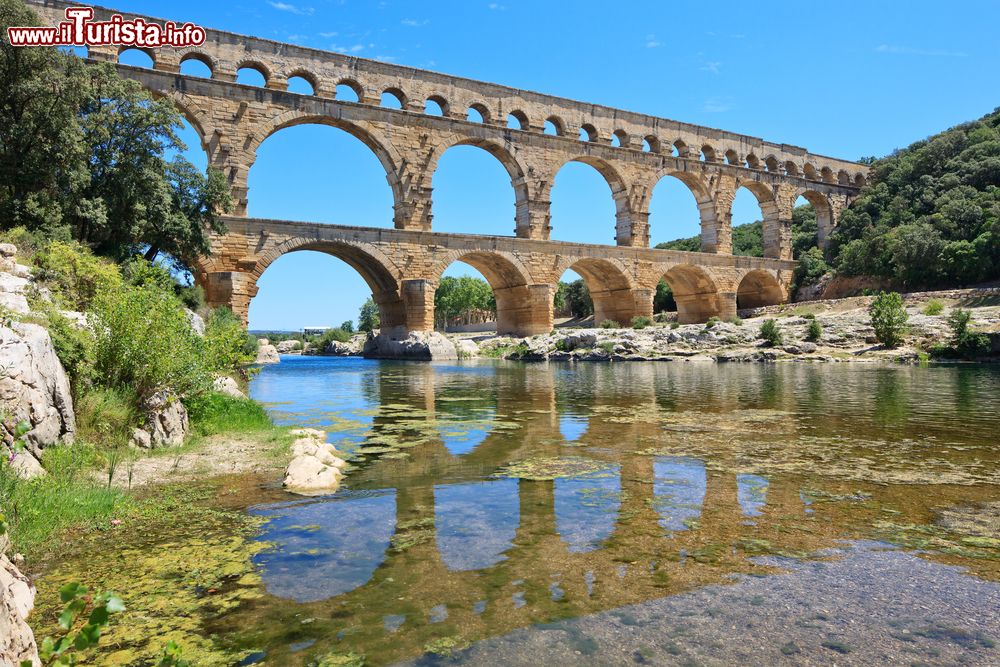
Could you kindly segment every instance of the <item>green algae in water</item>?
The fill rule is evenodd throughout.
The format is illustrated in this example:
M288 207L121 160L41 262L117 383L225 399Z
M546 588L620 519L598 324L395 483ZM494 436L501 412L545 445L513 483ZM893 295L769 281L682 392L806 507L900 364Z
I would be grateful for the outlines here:
M561 478L576 477L584 475L592 475L603 472L610 473L612 466L606 462L575 456L565 456L563 457L544 457L524 459L508 465L498 470L493 476L504 478L514 478L535 481L546 481Z

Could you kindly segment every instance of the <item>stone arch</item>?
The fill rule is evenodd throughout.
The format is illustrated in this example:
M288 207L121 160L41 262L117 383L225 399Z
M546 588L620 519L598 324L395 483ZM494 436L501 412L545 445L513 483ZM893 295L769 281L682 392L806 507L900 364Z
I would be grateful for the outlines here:
M737 303L737 309L755 308L782 303L786 298L785 290L775 276L769 271L761 269L754 269L745 274L738 284L736 297Z
M484 104L480 102L473 102L468 105L468 109L476 112L481 116L483 124L490 124L492 121L492 115L488 107Z
M508 114L508 118L513 118L519 126L512 129L518 129L523 131L527 131L531 129L529 119L526 113L519 109L515 109Z
M356 80L350 77L339 79L334 86L334 97L338 99L336 93L336 89L341 86L344 86L354 92L357 98L357 102L361 102L364 98L364 87ZM343 101L351 101L349 100L340 100Z
M307 82L311 87L313 96L320 96L320 86L318 77L310 71L302 68L297 68L287 73L286 77L286 81L289 81L293 78L300 78Z
M625 130L621 129L616 129L612 134L613 139L618 139L618 147L624 148L628 148L630 145L630 136Z
M469 251L451 251L431 269L431 280L437 284L446 268L455 262L463 262L473 267L483 275L493 291L497 306L497 333L503 335L525 336L550 331L552 327L552 285L534 285L531 275L525 266L515 255L506 252L473 250Z
M263 76L264 80L264 87L271 83L273 75L269 67L260 61L253 59L245 59L238 62L236 65L234 74L238 76L240 69L248 69L255 70Z
M403 92L401 88L395 86L391 86L383 89L380 101L380 106L385 106L384 99L386 95L388 95L395 99L399 104L399 108L405 110L407 107L409 101L407 95Z
M859 172L855 175L854 180L854 185L858 187L864 187L867 183L867 179L864 174Z
M118 48L116 56L116 62L120 63L121 55L128 51L137 51L142 53L149 57L151 62L150 67L152 69L156 69L157 65L157 53L156 49L130 45L123 45Z
M515 226L520 234L522 226L517 223L523 216L528 216L528 183L525 176L526 168L506 146L488 139L478 139L470 138L436 148L428 162L426 171L430 176L432 184L440 159L448 149L457 146L472 146L482 149L497 159L507 172L511 180L511 185L514 191Z
M842 169L837 174L837 182L841 185L850 185L851 181L850 176L847 171Z
M202 63L210 70L212 79L216 76L216 72L217 66L215 60L208 54L199 50L188 50L181 53L178 65L181 66L187 61L194 60Z
M394 207L398 213L404 198L403 186L400 178L401 160L389 142L371 130L335 117L304 114L298 111L287 111L273 119L254 134L248 137L244 152L246 156L245 172L242 178L247 178L256 156L256 151L265 140L281 130L292 126L309 124L326 125L346 131L366 145L376 156L385 170L387 179L393 195Z
M789 160L784 163L784 170L786 175L793 177L797 177L801 174L797 165L794 161Z
M701 160L705 162L717 162L717 156L715 148L709 144L705 144L701 147L700 156Z
M438 94L433 94L428 96L426 101L436 103L441 110L443 116L448 117L450 113L450 105L446 98Z
M708 185L698 173L676 170L671 167L658 172L652 182L653 186L650 191L651 198L657 184L664 178L673 177L682 183L691 193L695 200L699 214L701 233L701 252L720 252L719 246L729 244L726 235L719 227L719 220L714 199Z
M646 135L643 140L644 142L644 150L647 150L652 153L659 153L662 148L660 140L654 135Z
M677 304L679 322L683 324L704 322L711 318L730 319L735 316L735 304L725 302L720 293L716 282L704 268L688 264L677 264L663 268L662 278L670 286Z
M821 170L821 177L824 182L831 183L836 182L833 170L828 166L824 166Z
M580 139L587 142L599 142L599 133L596 127L590 123L583 123L580 128Z
M817 221L817 237L819 248L825 247L826 241L832 232L835 225L834 215L834 211L828 196L812 189L801 189L795 192L795 200L800 196L806 199L813 208L815 212Z
M725 153L725 159L727 164L735 166L742 166L743 162L739 157L739 154L733 149L728 149Z
M757 170L761 169L761 162L758 156L751 152L746 156L745 163L747 168Z
M676 151L676 156L682 158L686 158L690 157L690 150L688 146L684 140L679 138L672 142L672 146L674 151Z
M550 123L551 123L555 131L556 136L566 136L566 124L561 117L554 115L550 115L545 120Z
M568 269L578 273L586 284L594 303L594 323L598 325L605 320L611 320L627 326L636 315L651 315L650 307L646 305L645 291L637 296L634 282L628 272L616 262L610 260L590 258L572 259L563 260L559 277Z
M541 199L550 199L551 191L559 171L570 162L577 162L591 166L604 178L611 190L612 197L615 203L616 231L616 237L621 245L624 238L632 238L632 212L628 198L628 187L623 177L609 162L592 155L580 155L569 160L560 165L555 171L555 175L541 194Z
M761 210L763 221L763 241L765 257L780 258L785 254L790 252L790 247L786 247L790 242L790 238L786 239L785 231L791 231L782 229L779 206L772 188L765 184L754 180L737 180L737 188L742 187L751 192L756 199ZM731 209L729 217L731 220Z
M770 154L765 157L764 162L765 167L767 172L776 173L779 171L779 163L777 159L773 154Z
M803 171L804 179L815 181L820 180L819 175L814 165L808 162L804 164Z

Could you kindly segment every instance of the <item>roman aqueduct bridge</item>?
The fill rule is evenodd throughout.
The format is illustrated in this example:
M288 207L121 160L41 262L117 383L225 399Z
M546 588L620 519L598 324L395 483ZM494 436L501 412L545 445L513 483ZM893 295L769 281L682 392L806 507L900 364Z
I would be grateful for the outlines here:
M434 291L442 273L454 260L471 264L487 278L496 293L499 331L523 336L552 329L552 300L559 277L570 267L584 278L595 300L595 318L628 322L634 315L651 315L656 283L664 278L673 289L682 323L733 317L737 309L786 301L795 264L791 258L791 219L795 201L802 195L816 210L820 245L825 243L841 212L868 178L865 166L744 135L498 85L211 29L205 44L196 48L148 50L153 69L118 64L119 73L174 101L198 133L210 162L228 177L236 207L225 234L213 239L211 255L203 259L195 276L212 305L228 305L245 320L258 278L276 257L299 250L318 250L341 258L363 275L382 311L383 332L432 329ZM365 143L380 160L392 191L394 230L247 218L248 175L262 141L282 129L299 124L325 124L345 130ZM438 160L449 147L474 145L491 153L508 171L515 194L514 237L434 233L431 182ZM592 165L608 182L616 204L615 246L550 241L550 193L558 170L572 160ZM697 201L701 226L701 253L649 249L649 205L654 186L664 177L676 177L688 187ZM764 259L731 255L731 205L740 186L754 193L764 217ZM28 0L45 22L58 23L71 2ZM265 78L264 88L236 83L238 70L251 67ZM198 59L211 70L211 78L180 74L182 62ZM94 46L86 54L93 60L118 62L120 48ZM313 94L289 93L288 81L295 76L307 81ZM106 20L113 14L133 15L95 7L95 20ZM397 100L399 109L381 105L385 93ZM352 100L338 99L337 90L351 90Z

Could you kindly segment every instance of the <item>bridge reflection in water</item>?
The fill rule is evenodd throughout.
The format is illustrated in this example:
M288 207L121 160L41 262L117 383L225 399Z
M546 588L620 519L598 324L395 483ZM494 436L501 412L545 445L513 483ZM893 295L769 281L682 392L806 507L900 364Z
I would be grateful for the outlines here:
M913 487L889 487L793 466L781 454L842 432L845 419L860 439L870 432L904 441L918 432L933 439L936 428L909 411L912 369L874 369L865 377L798 368L737 370L723 382L717 366L703 373L690 366L636 365L616 368L584 366L567 375L558 367L412 365L350 361L361 382L358 432L347 432L342 447L377 446L349 477L349 489L331 497L257 506L252 512L270 518L261 538L274 546L256 557L272 603L235 611L227 623L279 632L269 646L292 645L305 638L331 650L363 652L375 663L411 658L439 637L487 638L521 627L606 610L728 580L732 574L772 571L750 558L762 554L806 554L836 545L839 538L863 538L877 502L904 508L910 521L927 521L930 504L957 504L978 497L976 486L938 486L932 495ZM548 479L507 478L501 472L513 462L537 462L544 478L544 461L585 462L582 470ZM939 402L974 391L960 374L938 378ZM840 493L874 498L862 505L812 501ZM929 451L908 460L884 461L889 470L918 468ZM410 432L412 448L379 447ZM823 399L840 392L837 410L824 410ZM766 459L753 458L760 448L768 451Z

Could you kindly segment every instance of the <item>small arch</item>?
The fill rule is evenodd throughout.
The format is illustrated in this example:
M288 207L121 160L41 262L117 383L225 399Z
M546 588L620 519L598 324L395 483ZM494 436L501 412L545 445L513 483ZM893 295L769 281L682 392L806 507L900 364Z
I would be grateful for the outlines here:
M611 142L611 145L615 147L629 147L630 139L628 133L621 129L613 131Z
M737 166L741 166L742 162L739 158L738 154L734 149L730 149L725 152L726 163L730 165Z
M314 96L316 95L319 88L318 79L310 72L301 69L293 71L287 77L288 91L293 93Z
M362 97L363 88L357 81L350 79L343 79L336 84L335 89L335 99L342 102L346 102L359 103Z
M741 279L737 291L737 309L757 308L770 305L774 305L783 302L785 297L783 289L775 277L767 271L760 269L756 269L749 272Z
M149 69L155 68L156 59L156 55L154 50L146 48L130 47L121 47L118 52L117 62L120 64Z
M205 78L211 78L214 74L214 65L212 60L208 55L198 52L189 52L181 57L180 64L180 73L187 76L195 76Z
M855 186L859 187L863 187L867 184L867 180L864 174L860 173L857 173L854 178L854 182Z
M806 179L815 181L819 179L819 175L816 169L813 164L806 162L803 168L803 174Z
M527 115L523 111L515 110L508 114L507 121L507 127L510 129L514 129L526 131L530 128Z
M844 185L850 185L851 181L850 176L846 170L840 170L837 175L837 179L839 184Z
M753 153L749 153L746 158L745 163L747 168L757 170L761 169L761 163L759 158Z
M777 159L772 155L768 155L764 161L767 172L773 173L777 173L779 170L779 163Z
M450 110L447 100L443 97L439 95L431 95L425 102L424 112L429 115L440 116L447 116Z
M385 108L402 109L406 107L406 97L400 89L396 88L390 88L383 91L380 100L380 106Z
M599 135L595 126L586 122L580 127L579 136L579 140L587 142L597 142Z
M559 116L551 115L545 121L543 131L546 134L554 136L565 136L565 124Z
M784 167L785 173L789 176L796 177L800 175L799 168L793 161L790 160L785 162Z
M701 149L700 159L705 162L716 162L716 150L710 145L704 144Z
M662 278L671 289L677 308L679 322L683 324L705 322L710 318L724 315L717 285L710 275L701 267L685 264L680 264L672 267L663 274Z
M241 84L261 87L265 87L270 79L270 71L262 64L255 61L247 61L240 63L237 67L237 83Z
M824 166L821 170L821 177L824 182L831 183L835 182L835 178L833 170L829 166Z
M673 142L672 147L672 155L675 157L685 158L689 157L689 149L686 143L682 139L678 139Z
M471 122L486 124L490 123L491 115L488 108L484 104L476 102L470 105L467 112L467 120Z
M661 149L661 143L658 138L653 135L647 135L643 140L642 149L644 152L659 153Z

